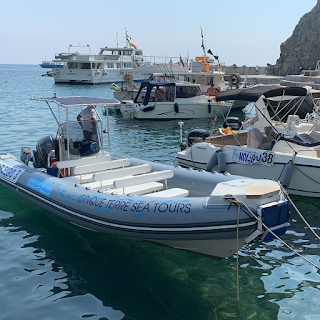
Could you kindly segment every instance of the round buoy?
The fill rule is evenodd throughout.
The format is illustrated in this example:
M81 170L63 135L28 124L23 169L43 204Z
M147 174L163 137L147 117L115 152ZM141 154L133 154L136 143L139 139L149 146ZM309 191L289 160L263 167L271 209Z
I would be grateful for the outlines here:
M218 156L217 155L218 151L217 151L213 153L208 162L206 168L207 171L211 172L216 164L217 164L218 160Z
M224 173L226 170L226 157L223 151L219 151L218 154L218 168L219 172Z
M279 179L279 180L284 187L288 187L290 184L292 178L294 167L293 163L290 162L286 164L282 173Z

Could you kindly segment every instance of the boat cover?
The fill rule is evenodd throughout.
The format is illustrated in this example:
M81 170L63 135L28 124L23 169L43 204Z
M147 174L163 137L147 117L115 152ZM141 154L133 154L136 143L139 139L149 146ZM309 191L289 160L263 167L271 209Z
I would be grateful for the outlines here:
M232 89L217 93L216 97L216 101L237 100L242 100L246 101L255 102L263 95L267 98L275 97L280 96L292 96L291 99L297 97L302 96L306 96L307 92L306 88L298 87L291 87L275 85L263 85L251 88Z
M61 106L65 107L78 106L93 106L102 105L115 104L119 104L119 101L115 99L96 98L88 97L62 97L60 98L54 97L50 98L36 98L36 100L44 101L55 102Z
M175 83L171 82L154 82L144 81L142 82L139 90L134 101L136 103L137 103L137 99L139 96L142 89L147 88L147 90L143 105L147 105L150 98L150 94L153 87L158 86L156 87L163 86L175 86Z

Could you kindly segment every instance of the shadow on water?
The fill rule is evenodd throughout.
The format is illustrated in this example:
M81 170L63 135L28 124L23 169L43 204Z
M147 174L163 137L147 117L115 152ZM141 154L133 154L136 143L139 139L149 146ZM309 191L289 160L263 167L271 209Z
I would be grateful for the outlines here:
M48 316L49 309L52 314L52 319L57 319L64 311L69 320L76 316L89 317L96 319L154 319L247 319L259 313L259 319L273 319L280 308L266 299L257 298L257 293L264 294L265 290L261 280L262 270L257 269L252 273L252 265L256 262L249 256L242 256L240 275L244 281L241 286L239 306L236 299L236 262L235 258L225 259L217 259L136 240L100 234L74 226L56 217L1 187L1 207L3 218L0 223L1 233L6 233L7 243L1 254L9 256L11 263L6 261L7 282L6 299L1 301L13 300L17 303L29 303L33 315ZM10 315L18 315L19 309L7 307L6 312ZM22 319L31 319L31 314L25 311ZM71 306L64 310L66 299ZM76 301L81 303L77 308Z
M1 187L0 191L1 209L0 233L6 233L6 243L2 245L0 255L5 262L3 272L7 272L5 291L0 294L0 301L7 301L8 305L4 309L9 316L20 316L19 309L24 310L21 319L31 319L36 314L40 318L52 313L52 319L59 319L62 313L69 319L78 318L109 319L280 319L300 305L292 305L292 301L300 302L299 293L304 291L305 301L319 298L319 277L312 267L304 263L276 241L268 244L256 244L240 252L240 302L236 298L236 258L220 259L182 251L141 241L106 235L79 228L47 212ZM314 251L315 245L304 239L306 234L297 233L294 226L285 237L287 242L297 249L304 247L309 259L318 259ZM16 304L29 305L23 309L9 307L11 298Z

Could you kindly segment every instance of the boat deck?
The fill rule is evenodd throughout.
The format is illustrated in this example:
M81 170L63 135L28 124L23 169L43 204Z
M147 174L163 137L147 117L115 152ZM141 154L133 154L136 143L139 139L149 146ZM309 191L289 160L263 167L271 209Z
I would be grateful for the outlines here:
M62 169L69 168L70 176L63 179L78 185L84 186L88 189L95 189L102 193L104 192L113 194L126 195L150 195L160 197L186 197L190 194L188 190L180 188L167 188L167 179L172 178L174 174L172 170L167 170L151 172L151 166L147 164L142 165L130 166L130 158L112 160L110 155L103 156L75 159L77 160L66 160L57 162L57 169Z

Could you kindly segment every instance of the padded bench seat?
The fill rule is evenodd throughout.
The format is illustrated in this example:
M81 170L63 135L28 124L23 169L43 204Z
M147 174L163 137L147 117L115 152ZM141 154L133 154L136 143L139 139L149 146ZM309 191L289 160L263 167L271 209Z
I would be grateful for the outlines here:
M105 155L103 156L85 157L83 158L66 160L58 161L56 162L57 168L61 169L62 168L70 168L78 166L82 166L91 165L99 163L107 162L111 161L111 156L109 155Z
M163 184L158 182L149 182L147 183L140 184L138 185L128 186L124 188L122 188L110 189L105 192L109 193L123 195L131 195L129 194L136 195L142 195L146 193L149 193L163 189Z
M152 193L145 194L142 196L160 197L186 197L189 195L189 191L185 189L179 188L171 188L173 189L169 189L156 192Z

